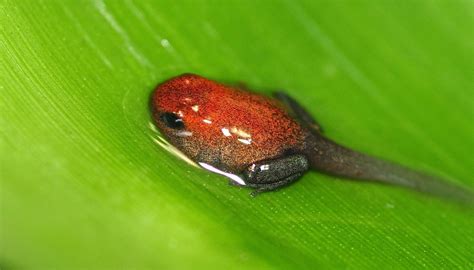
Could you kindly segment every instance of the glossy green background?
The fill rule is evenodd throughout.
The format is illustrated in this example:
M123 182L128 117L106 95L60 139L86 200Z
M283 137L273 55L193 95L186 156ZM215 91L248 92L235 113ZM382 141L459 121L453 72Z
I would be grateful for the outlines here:
M283 88L302 103L322 124L328 136L353 148L436 174L473 188L474 108L473 1L467 1L181 1L55 1L3 0L0 7L1 103L1 198L0 263L2 269L35 268L116 268L271 268L393 268L470 269L474 267L474 213L445 202L397 188L339 180L317 173L309 173L297 183L281 191L250 198L248 190L228 186L226 179L189 166L154 144L149 126L148 95L157 83L182 72L192 72L223 81L242 82L263 93Z

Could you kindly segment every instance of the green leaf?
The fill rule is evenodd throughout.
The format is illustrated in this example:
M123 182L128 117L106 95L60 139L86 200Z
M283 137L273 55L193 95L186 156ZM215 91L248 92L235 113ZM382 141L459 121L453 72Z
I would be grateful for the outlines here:
M190 166L155 143L149 124L148 98L155 85L172 76L185 72L192 72L220 81L245 83L258 92L269 93L274 89L284 89L298 100L319 120L329 137L355 149L442 176L448 180L474 189L474 128L473 1L467 1L246 1L84 1L6 1L0 3L1 106L2 110L0 267L5 269L34 268L217 268L291 269L296 268L389 268L472 269L474 265L474 217L472 211L424 195L393 187L342 180L315 172L308 173L297 183L280 191L251 198L248 190L229 186L224 178Z

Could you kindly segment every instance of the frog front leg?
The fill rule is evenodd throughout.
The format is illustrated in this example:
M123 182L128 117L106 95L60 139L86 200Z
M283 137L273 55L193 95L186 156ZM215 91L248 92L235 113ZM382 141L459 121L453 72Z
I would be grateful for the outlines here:
M244 171L243 176L245 184L250 187L256 189L251 195L255 195L262 192L274 190L292 183L302 176L309 168L309 163L307 159L304 155L296 154L291 155L275 159L259 161L251 165Z

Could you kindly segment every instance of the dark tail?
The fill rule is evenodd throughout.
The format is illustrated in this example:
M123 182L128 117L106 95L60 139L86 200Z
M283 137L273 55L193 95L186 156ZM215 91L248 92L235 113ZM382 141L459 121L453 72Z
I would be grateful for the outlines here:
M379 182L408 188L414 190L474 207L474 192L437 177L418 172L396 164L373 157L351 150L336 143L318 134L313 134L308 141L309 151L308 155L312 168L330 174L347 178Z

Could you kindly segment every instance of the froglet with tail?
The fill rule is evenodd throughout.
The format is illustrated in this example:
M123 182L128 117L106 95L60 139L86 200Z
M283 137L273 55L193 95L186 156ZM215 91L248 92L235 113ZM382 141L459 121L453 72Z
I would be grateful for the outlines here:
M242 87L225 85L194 74L184 74L168 80L157 86L151 97L151 108L153 121L166 139L188 157L205 168L231 177L237 183L254 189L254 194L261 192L274 190L293 183L310 169L345 178L380 182L405 187L422 192L459 201L473 203L473 192L436 178L344 147L327 138L319 124L294 99L282 92L275 92L273 98L253 93Z

